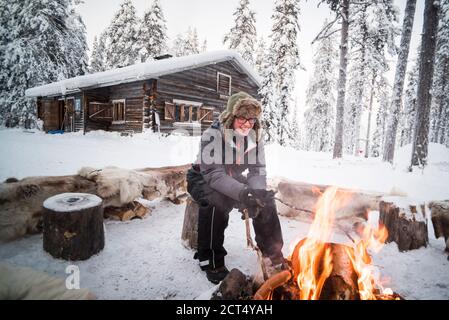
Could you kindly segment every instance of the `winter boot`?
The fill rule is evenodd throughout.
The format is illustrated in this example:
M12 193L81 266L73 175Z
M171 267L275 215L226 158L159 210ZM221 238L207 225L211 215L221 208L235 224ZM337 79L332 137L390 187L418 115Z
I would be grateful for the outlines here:
M206 273L207 279L211 282L215 284L217 284L225 278L229 272L229 270L224 266L223 266L215 269L213 269L211 268L206 270Z

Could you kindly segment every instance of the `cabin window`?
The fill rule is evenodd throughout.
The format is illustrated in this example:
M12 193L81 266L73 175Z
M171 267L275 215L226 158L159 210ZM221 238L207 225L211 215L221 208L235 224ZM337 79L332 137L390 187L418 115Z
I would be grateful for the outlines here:
M214 109L215 108L209 107L202 107L200 110L200 117L199 121L202 122L208 123L212 123L214 119L213 115Z
M173 103L165 102L164 115L164 119L175 122L204 122L208 123L213 121L213 116L214 108L210 107L203 107L203 104L198 102L182 100L178 100L174 99Z
M121 99L123 100L113 100L112 103L113 109L112 107L113 112L112 121L115 123L124 123L125 121L125 99Z
M169 120L173 121L175 118L174 113L175 115L175 108L174 104L166 102L165 103L164 114L164 118L165 120Z
M230 96L231 92L231 76L223 73L217 72L217 92L221 95Z

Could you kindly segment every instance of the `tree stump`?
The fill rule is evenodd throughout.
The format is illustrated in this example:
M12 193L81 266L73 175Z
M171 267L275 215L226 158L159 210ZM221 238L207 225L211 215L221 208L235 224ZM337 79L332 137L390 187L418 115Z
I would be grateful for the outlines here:
M183 241L185 246L192 249L197 249L198 247L197 240L198 242L198 227L199 207L198 203L189 196L186 201L186 206L183 225L182 233L181 237Z
M43 249L56 258L61 258L67 260L85 260L102 250L104 246L103 210L102 203L102 199L95 195L82 193L63 193L49 198L43 202L43 206L45 210L43 217Z
M429 204L429 207L431 211L431 218L434 229L435 238L439 238L443 236L446 242L446 246L445 251L449 253L449 199L444 201L434 201ZM449 255L448 258L449 260Z
M419 248L423 246L427 247L428 239L427 224L425 214L425 208L424 204L418 205L411 202L411 200L403 197L385 197L380 203L380 213L379 222L385 225L388 232L388 237L386 242L396 242L400 251L405 251Z

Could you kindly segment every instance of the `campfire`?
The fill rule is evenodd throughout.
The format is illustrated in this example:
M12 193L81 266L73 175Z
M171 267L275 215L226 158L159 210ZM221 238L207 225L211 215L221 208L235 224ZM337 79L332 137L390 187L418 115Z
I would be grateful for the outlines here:
M330 242L333 230L336 226L335 212L350 202L350 195L345 195L337 192L337 188L332 187L327 189L320 197L315 208L315 216L307 237L293 244L294 249L289 259L290 270L283 271L266 280L253 297L257 299L304 300L393 300L401 298L389 288L384 288L374 268L369 251L378 252L382 247L388 235L385 227L381 225L373 226L367 223L359 232L360 238L355 240L351 237L347 244L334 243Z

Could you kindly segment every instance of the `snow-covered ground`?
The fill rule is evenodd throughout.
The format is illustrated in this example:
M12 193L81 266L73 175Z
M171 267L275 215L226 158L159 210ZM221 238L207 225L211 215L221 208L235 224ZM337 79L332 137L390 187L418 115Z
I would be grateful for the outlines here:
M101 299L193 299L213 288L192 258L194 253L182 245L180 238L185 206L156 200L148 204L153 208L152 214L144 219L126 222L106 221L106 244L104 250L88 260L74 263L81 269L81 286L89 288ZM194 160L198 147L199 138L175 136L163 137L150 133L124 137L116 133L94 132L84 135L80 133L53 135L16 129L0 129L0 182L9 177L23 178L27 176L75 174L82 166L101 167L112 165L127 168L153 167L188 163ZM406 171L410 159L411 145L398 150L394 167L377 159L346 157L341 160L332 160L331 154L297 151L277 146L267 146L268 171L270 176L281 176L295 180L385 192L401 192L420 201L449 199L449 149L439 145L430 145L429 164L424 171L410 173ZM449 299L449 262L445 259L443 239L433 239L433 232L429 230L430 243L428 247L400 254L395 243L387 244L374 258L374 263L389 286L408 299ZM68 262L55 259L42 250L42 235L35 235L0 246L0 260L7 263L29 267L63 277ZM226 231L225 246L228 252L227 263L229 268L238 268L248 274L256 273L258 266L256 254L246 247L245 229L239 213L230 214L229 226ZM284 250L285 256L291 252L290 244L306 235L309 227L306 223L281 217L285 243ZM335 241L346 241L345 237L336 235Z

